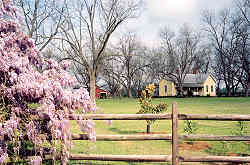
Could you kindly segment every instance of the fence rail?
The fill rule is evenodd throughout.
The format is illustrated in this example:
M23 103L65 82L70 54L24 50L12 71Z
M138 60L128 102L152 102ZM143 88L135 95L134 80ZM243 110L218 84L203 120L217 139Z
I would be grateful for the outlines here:
M82 115L74 116L74 117L71 115L69 116L70 120L76 120L81 118L85 119L100 120L154 120L152 119L159 120L172 120L172 114L85 114L87 115ZM197 114L178 114L178 120L210 120L229 121L250 121L250 115L241 115L231 114L217 115Z
M144 134L142 135L96 135L96 140L99 141L132 141L151 140L164 140L171 141L172 139L172 135L168 134ZM250 136L224 136L204 135L179 135L178 138L179 140L186 141L250 141ZM75 140L90 140L87 134L72 134L72 139Z
M170 155L103 155L97 154L99 155L93 154L71 154L69 159L72 160L89 160L108 161L122 161L141 162L171 162L172 160L172 156ZM178 158L178 162L227 162L242 163L246 163L250 162L250 157L246 157L226 156L179 156ZM52 159L52 157L47 155L46 159L48 160Z
M179 149L178 144L179 140L190 141L250 141L250 136L225 136L203 135L178 135L178 120L207 120L230 121L250 121L250 115L217 115L195 114L178 114L177 105L175 102L172 105L172 114L89 114L82 116L70 116L69 118L72 120L86 119L101 120L153 120L151 119L160 120L172 120L172 134L154 134L146 135L148 134L137 135L97 135L96 138L97 141L127 141L150 140L167 140L172 141L172 155L111 155L75 154L71 154L69 160L90 160L113 161L123 161L146 162L172 162L173 165L177 165L181 162L235 162L250 163L250 157L243 157L221 156L199 156L191 157L193 156L184 157L179 155L178 150ZM72 137L73 140L87 140L90 138L85 134L73 134Z

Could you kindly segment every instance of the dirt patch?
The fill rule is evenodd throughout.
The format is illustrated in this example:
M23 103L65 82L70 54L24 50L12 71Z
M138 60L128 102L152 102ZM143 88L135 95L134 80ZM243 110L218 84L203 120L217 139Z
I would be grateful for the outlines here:
M209 143L205 142L194 142L191 144L187 142L182 142L184 143L179 144L179 148L182 150L198 151L207 149L211 147L211 145Z
M180 144L179 145L179 149L184 150L197 151L204 150L210 148L211 148L211 144L210 144L207 142L201 142L197 141L199 142L192 142L192 144L188 142L184 142ZM149 133L143 132L137 134L144 134L146 135L149 134L147 135L152 134L170 134L166 132L151 132Z

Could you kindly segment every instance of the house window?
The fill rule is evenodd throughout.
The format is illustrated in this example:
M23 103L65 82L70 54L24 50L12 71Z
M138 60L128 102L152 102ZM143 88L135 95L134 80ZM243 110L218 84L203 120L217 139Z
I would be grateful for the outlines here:
M211 85L211 92L215 91L214 90L213 85Z
M165 93L167 93L167 84L165 87Z
M208 85L206 85L206 92L208 92Z

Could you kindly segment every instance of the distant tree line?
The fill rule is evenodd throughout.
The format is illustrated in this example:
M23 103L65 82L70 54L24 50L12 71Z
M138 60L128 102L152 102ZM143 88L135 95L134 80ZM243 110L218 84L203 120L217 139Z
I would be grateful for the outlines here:
M152 47L145 45L137 36L135 32L129 31L125 33L121 33L119 39L115 44L108 41L115 31L119 31L119 27L130 19L136 19L140 14L143 8L143 0L76 0L70 1L64 0L60 1L54 0L14 0L22 13L25 21L22 24L28 35L32 37L44 56L48 58L55 58L60 62L67 59L71 60L73 64L71 71L75 76L81 85L89 89L92 100L95 100L95 88L96 82L100 81L104 82L106 89L110 92L112 96L121 96L121 90L125 90L127 97L138 96L140 92L147 84L156 82L163 78L170 77L176 80L179 85L180 95L184 94L182 84L187 74L197 71L200 73L211 73L217 82L217 91L225 86L227 96L234 96L240 88L247 97L250 84L250 48L249 35L250 27L249 16L250 0L235 0L234 4L231 8L222 10L218 13L214 13L208 10L201 13L202 20L201 24L203 28L201 30L184 23L177 31L172 31L168 26L159 29L159 44Z

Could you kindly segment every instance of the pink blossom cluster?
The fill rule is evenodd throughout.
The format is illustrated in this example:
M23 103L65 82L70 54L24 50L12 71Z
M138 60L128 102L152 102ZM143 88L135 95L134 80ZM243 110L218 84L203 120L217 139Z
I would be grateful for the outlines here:
M31 152L41 156L31 161L32 165L41 163L41 158L48 149L43 147L43 143L48 140L59 139L63 148L58 152L56 147L51 147L49 152L54 152L61 153L62 160L66 162L69 155L69 151L72 146L71 136L68 119L69 115L74 114L74 110L81 110L82 113L92 112L96 112L96 104L92 103L87 90L83 88L74 91L72 87L76 83L76 79L69 74L66 69L70 67L70 62L66 61L60 64L51 59L42 59L32 40L23 34L20 30L19 25L7 17L12 17L16 16L16 11L10 0L2 0L0 7L0 96L0 160L0 164L6 162L8 158L13 156L8 150L8 145L13 144L14 153L18 153L22 145L27 141L33 144L34 148ZM83 119L78 122L82 131L88 133L91 140L95 140L95 133L94 128L95 124L90 120ZM36 103L40 106L35 109L28 106L32 103ZM13 155L21 157L28 155Z
M8 16L13 17L15 16L16 12L17 9L14 7L11 0L2 0L2 3L0 5L0 17Z
M35 165L40 165L42 161L41 157L37 156L39 157L36 157L32 159L31 158L30 164Z

